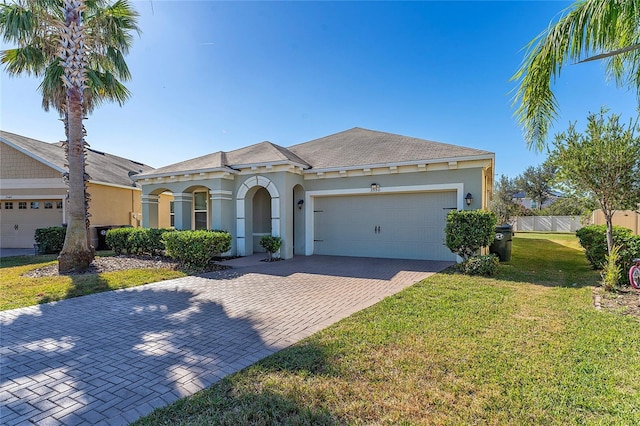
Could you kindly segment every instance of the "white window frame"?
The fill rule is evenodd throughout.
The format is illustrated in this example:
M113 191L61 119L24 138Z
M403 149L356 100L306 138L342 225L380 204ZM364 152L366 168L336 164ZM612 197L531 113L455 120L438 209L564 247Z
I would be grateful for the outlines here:
M192 229L196 231L196 213L202 213L202 212L206 213L206 227L203 229L210 229L209 200L209 195L207 190L203 190L199 191L193 191L193 200L192 223ZM204 194L206 209L204 210L200 209L196 209L196 194Z

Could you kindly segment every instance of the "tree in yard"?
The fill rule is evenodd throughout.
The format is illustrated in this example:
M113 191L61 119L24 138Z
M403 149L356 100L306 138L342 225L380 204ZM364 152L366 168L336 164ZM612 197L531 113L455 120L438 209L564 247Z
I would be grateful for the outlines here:
M139 31L137 24L138 15L126 0L111 1L102 0L20 0L0 5L0 29L5 42L15 43L18 47L0 52L0 60L9 74L15 76L25 74L42 78L39 88L43 98L43 109L55 108L60 114L65 125L66 140L65 145L68 164L68 198L69 202L66 239L58 259L60 272L86 269L93 260L94 252L89 243L88 226L88 196L86 192L85 147L83 120L85 114L91 112L104 101L115 101L122 105L131 95L122 82L131 78L124 57L133 42L132 31Z
M513 197L518 190L513 181L513 180L502 174L494 186L493 196L490 207L490 210L496 214L498 222L502 224L508 223L511 218L516 215L516 212L519 211L519 206L514 202Z
M640 98L640 4L640 0L578 0L566 10L562 17L529 43L523 63L511 80L517 80L518 85L514 99L514 105L518 105L515 114L524 129L525 138L529 146L542 150L545 146L550 124L557 116L558 103L551 89L552 82L558 77L563 66L572 62L583 62L602 59L606 60L606 72L618 85L634 88Z
M575 123L569 125L568 130L557 135L554 143L555 147L548 160L559 167L559 178L577 192L593 194L605 216L607 231L607 249L610 254L613 244L613 234L612 217L617 209L637 209L640 201L640 137L635 135L638 129L637 122L631 122L627 125L620 124L620 116L615 114L605 117L606 111L602 110L599 114L589 114L587 128L584 134L577 131Z
M549 199L552 190L551 186L556 172L556 167L553 165L546 162L541 165L536 167L532 166L528 167L522 174L515 179L515 184L518 188L520 190L525 192L527 196L536 202L539 210L543 208L543 203Z

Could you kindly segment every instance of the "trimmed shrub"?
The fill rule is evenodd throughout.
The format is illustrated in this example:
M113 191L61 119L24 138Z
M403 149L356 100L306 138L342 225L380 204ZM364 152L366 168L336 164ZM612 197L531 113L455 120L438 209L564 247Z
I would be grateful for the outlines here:
M489 245L493 242L495 235L495 228L497 220L495 213L489 211L477 210L459 211L451 211L447 216L445 231L446 235L446 245L451 251L466 260L475 255L481 248Z
M269 254L269 260L272 260L273 254L277 252L280 248L282 244L282 239L277 236L270 235L268 236L263 236L259 242L260 246L266 250Z
M39 246L39 252L45 254L59 253L63 247L66 234L66 227L60 226L54 226L56 227L39 228L35 230L34 237L36 242Z
M147 234L147 247L145 248L145 252L153 256L158 254L165 250L165 244L162 238L165 233L170 232L177 232L173 229L165 228L146 228Z
M128 227L112 229L107 231L106 239L106 243L119 255L123 253L139 255L147 254L154 256L165 250L165 245L162 239L162 235L168 232L174 232L174 230L164 228L160 229L152 228L135 228Z
M226 232L220 232L201 230L195 231L185 231L167 232L162 235L162 239L165 244L167 255L184 265L191 267L202 268L206 267L209 262L212 258L230 250L231 244L231 235Z
M585 250L585 256L594 269L601 269L605 266L607 253L606 230L606 225L588 225L576 231L576 235L579 239L581 245ZM631 262L633 258L640 257L640 236L632 234L630 229L618 226L613 226L613 244L619 247L619 255L617 263L621 270L626 271L631 267Z
M495 254L476 256L472 257L462 264L462 272L468 275L478 275L487 276L487 277L496 275L498 271L499 259Z
M143 228L133 228L128 235L128 245L130 249L130 254L141 255L145 253L146 249L149 245L149 240L148 236L147 229Z
M113 249L116 254L119 255L124 253L128 254L132 254L132 249L131 244L129 241L129 237L137 228L126 227L124 228L120 228L112 229L108 230L105 239L106 244Z

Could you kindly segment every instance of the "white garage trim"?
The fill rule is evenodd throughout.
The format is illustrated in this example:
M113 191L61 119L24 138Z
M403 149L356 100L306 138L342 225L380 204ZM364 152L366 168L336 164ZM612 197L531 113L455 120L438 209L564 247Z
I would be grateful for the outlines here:
M362 188L327 190L307 191L305 195L305 205L308 206L305 210L306 229L305 232L305 255L313 255L314 247L315 224L314 223L314 206L316 197L322 197L352 195L362 195L371 194L371 187ZM421 192L456 191L457 209L462 211L464 203L464 183L452 183L450 184L418 185L410 186L382 187L374 194L388 193L417 193Z
M0 185L4 190L13 189L67 189L67 186L61 178L49 178L27 179L0 179Z
M6 201L19 200L64 200L67 196L59 195L54 195L48 194L50 195L0 195L0 200Z

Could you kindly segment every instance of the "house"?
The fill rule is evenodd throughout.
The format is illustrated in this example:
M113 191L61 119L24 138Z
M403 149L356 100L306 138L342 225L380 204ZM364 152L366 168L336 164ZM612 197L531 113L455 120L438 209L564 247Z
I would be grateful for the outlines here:
M527 196L526 192L522 191L513 194L512 200L516 203L525 208L533 210L539 208L537 201L532 199ZM545 208L551 205L559 199L564 197L564 195L556 191L551 190L547 195L547 199L542 203L542 208Z
M136 175L134 179L142 186L143 227L166 227L166 207L162 207L162 196L173 195L169 210L171 223L178 229L216 229L229 231L233 238L231 254L245 256L260 251L259 240L264 234L282 237L281 256L322 254L327 255L417 259L456 260L444 244L445 215L452 209L487 209L493 186L495 155L491 152L354 127L353 129L285 148L270 142L263 142L228 152L220 151Z
M66 223L66 201L67 187L63 180L66 162L64 149L61 143L48 143L0 130L0 248L32 248L34 243L34 231L38 228L61 225ZM86 163L86 170L89 177L87 190L91 198L89 209L93 245L97 247L98 239L95 227L106 226L140 225L141 217L141 188L130 178L137 173L150 172L152 168L144 164L88 148Z

